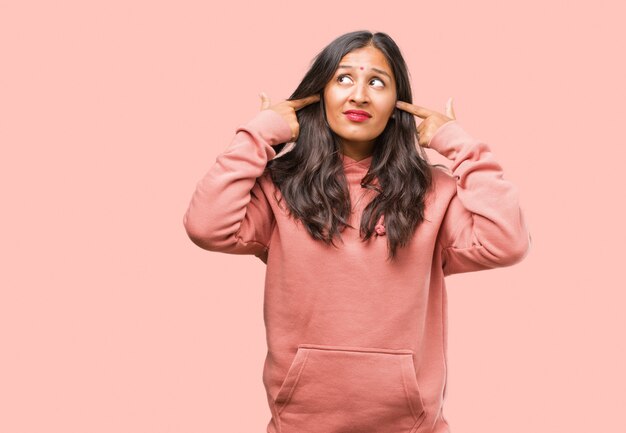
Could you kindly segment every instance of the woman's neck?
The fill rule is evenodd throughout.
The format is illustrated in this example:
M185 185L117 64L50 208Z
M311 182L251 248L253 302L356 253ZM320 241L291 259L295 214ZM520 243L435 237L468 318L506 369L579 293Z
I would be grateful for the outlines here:
M357 161L367 158L373 154L374 147L373 143L369 144L366 144L358 146L348 145L342 145L341 152L345 155Z

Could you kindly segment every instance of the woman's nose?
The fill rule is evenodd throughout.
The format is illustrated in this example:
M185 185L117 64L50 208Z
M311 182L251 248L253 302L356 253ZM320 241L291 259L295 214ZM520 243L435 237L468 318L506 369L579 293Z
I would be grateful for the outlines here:
M353 92L351 96L351 99L356 103L360 103L358 104L364 103L369 101L369 96L366 84L356 84L354 87Z

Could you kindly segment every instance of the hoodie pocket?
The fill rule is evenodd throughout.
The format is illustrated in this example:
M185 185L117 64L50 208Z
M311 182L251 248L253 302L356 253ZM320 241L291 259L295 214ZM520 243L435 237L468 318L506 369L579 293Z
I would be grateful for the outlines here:
M424 419L425 413L415 371L412 350L306 344L300 345L274 401L281 428L281 433L338 433L348 431L363 433L373 433L383 431L387 433L414 433Z

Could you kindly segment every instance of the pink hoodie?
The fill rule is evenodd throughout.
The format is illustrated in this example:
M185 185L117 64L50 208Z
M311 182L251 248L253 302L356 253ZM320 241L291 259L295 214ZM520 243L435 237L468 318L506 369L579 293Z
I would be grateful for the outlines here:
M354 209L349 226L342 233L343 243L337 242L338 249L311 238L299 221L295 223L273 197L281 197L268 174L262 175L267 162L277 155L273 146L291 140L290 126L276 111L264 110L238 129L232 142L198 183L184 218L184 226L190 239L202 249L233 254L254 254L267 264L264 305L268 350L262 375L272 416L266 429L270 433L441 433L450 431L442 411L446 384L447 309L444 276L512 265L524 259L530 247L530 238L518 200L518 189L505 178L488 145L472 137L454 120L442 125L432 138L429 146L452 161L453 176L439 168L432 168L436 192L426 196L425 220L417 229L409 245L399 248L396 262L387 262L387 245L383 218L377 223L377 234L365 243L357 237L361 213L376 192L361 188L360 181L367 172L373 156L358 161L341 154Z

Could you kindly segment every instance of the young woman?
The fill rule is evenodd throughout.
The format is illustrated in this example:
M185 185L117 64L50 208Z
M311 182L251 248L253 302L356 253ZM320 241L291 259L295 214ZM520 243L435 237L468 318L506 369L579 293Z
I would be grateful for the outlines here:
M320 52L291 98L273 105L263 93L260 113L237 128L234 139L197 185L183 220L188 237L202 249L226 253L255 255L267 265L264 305L268 350L262 375L272 416L266 429L270 433L384 433L449 432L442 410L446 383L447 308L444 276L512 265L525 258L531 242L514 185L503 177L503 172L487 144L470 136L460 125L449 102L445 115L413 104L408 72L399 48L387 34L358 31L341 35ZM451 168L430 164L422 147L430 147L451 160ZM422 119L417 127L415 117Z

